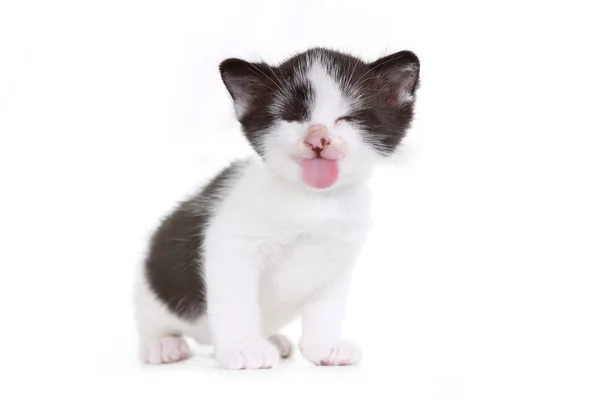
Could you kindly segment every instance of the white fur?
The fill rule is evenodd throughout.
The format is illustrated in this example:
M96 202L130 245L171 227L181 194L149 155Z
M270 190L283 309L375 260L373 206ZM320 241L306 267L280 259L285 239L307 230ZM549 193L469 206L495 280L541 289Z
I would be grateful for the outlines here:
M207 285L207 314L194 323L185 322L170 313L152 294L144 280L140 279L137 292L137 318L143 348L147 349L166 336L187 335L202 343L214 343L216 357L224 367L233 369L270 367L276 365L279 355L291 351L280 344L290 342L273 335L296 317L303 318L300 350L307 359L317 364L332 365L355 364L361 360L360 348L342 339L341 330L352 269L369 229L369 194L366 181L377 154L350 124L335 121L348 111L348 101L316 60L307 75L316 89L316 105L311 120L305 124L281 122L268 136L265 161L257 159L250 163L223 202L219 204L206 231L204 272ZM329 189L319 191L308 187L302 182L300 166L293 156L298 150L298 144L314 123L324 124L347 145L347 155L340 163L339 181Z

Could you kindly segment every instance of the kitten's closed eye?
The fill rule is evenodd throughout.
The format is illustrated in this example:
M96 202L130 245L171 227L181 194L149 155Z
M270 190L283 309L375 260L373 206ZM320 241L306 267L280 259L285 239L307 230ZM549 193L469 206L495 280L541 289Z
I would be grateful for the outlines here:
M344 121L348 122L352 122L356 119L352 116L341 116L336 119L335 124L337 124L339 122Z

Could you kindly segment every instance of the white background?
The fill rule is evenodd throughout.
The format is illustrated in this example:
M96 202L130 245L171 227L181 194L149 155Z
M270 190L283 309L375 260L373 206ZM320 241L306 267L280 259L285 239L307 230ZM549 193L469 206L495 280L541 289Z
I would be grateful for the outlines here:
M1 1L0 13L0 399L38 398L59 393L62 398L278 398L535 399L599 399L600 395L600 168L598 13L591 2L461 2L293 1L272 2L128 1ZM378 169L373 179L375 227L357 270L346 327L348 336L362 344L365 356L362 366L340 369L312 367L299 357L272 371L230 372L220 370L204 348L186 364L151 368L138 365L131 302L132 271L158 218L230 160L250 152L238 130L227 94L218 76L218 63L229 55L276 62L311 45L325 45L359 54L370 60L396 50L411 49L422 59L422 83L417 104L417 117L398 161ZM297 338L295 324L288 331Z

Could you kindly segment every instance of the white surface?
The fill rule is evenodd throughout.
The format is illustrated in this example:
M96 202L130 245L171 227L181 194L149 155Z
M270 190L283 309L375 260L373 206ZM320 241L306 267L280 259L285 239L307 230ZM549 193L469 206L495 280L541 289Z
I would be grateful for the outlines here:
M0 398L39 398L58 393L64 398L227 398L242 397L290 398L529 399L537 398L590 399L600 397L600 178L598 96L600 92L597 15L590 2L570 1L559 7L545 2L502 2L492 6L482 2L342 3L289 1L271 5L187 2L47 2L7 1L0 4L0 170L1 177L0 254L1 375ZM374 179L376 226L359 266L350 305L347 333L363 346L365 361L359 368L318 369L297 358L276 370L232 373L216 369L216 363L203 355L177 366L146 368L137 365L130 296L134 265L157 218L230 159L249 151L232 118L233 110L218 75L217 63L226 56L259 57L272 62L313 44L330 45L374 58L384 52L411 48L422 61L422 85L417 102L418 115L398 164L379 169Z

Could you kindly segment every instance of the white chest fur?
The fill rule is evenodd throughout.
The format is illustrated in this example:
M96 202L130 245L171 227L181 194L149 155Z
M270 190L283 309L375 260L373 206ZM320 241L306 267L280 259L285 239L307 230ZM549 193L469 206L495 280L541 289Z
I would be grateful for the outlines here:
M353 266L354 259L364 240L364 227L358 224L354 226L346 221L332 221L317 226L309 224L299 224L288 229L279 231L279 235L261 243L259 249L261 260L260 264L262 281L261 287L266 291L265 295L277 302L298 302L318 291L321 287L341 273Z
M345 191L318 194L313 191L302 192L281 184L259 165L249 167L241 181L237 183L229 197L219 208L207 232L206 245L206 269L227 267L213 263L240 263L231 269L230 279L236 279L232 274L242 273L243 269L255 269L257 273L258 297L263 316L274 325L278 325L294 314L332 280L351 268L366 238L369 226L369 195L366 188L349 188ZM214 285L220 284L207 278L207 286Z

